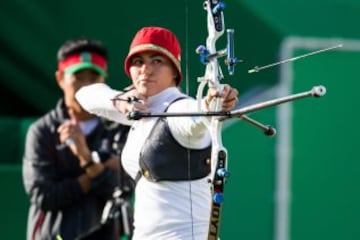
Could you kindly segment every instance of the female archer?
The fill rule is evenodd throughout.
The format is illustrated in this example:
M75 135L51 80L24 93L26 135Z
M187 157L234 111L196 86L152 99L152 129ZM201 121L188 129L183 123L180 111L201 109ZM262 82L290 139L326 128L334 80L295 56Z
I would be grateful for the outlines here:
M137 181L135 193L134 214L134 240L206 239L208 234L211 202L211 187L209 182L211 143L206 117L173 117L165 118L151 117L138 120L133 122L122 156L122 162L125 169L131 177ZM197 101L181 92L178 87L182 79L181 66L181 49L178 39L172 32L165 28L150 26L139 30L132 41L124 66L126 74L131 78L134 90L125 93L114 90L102 83L85 87L77 92L77 98L83 107L89 112L107 117L118 122L128 122L125 115L134 111L164 113L171 113L188 111L193 112L198 111ZM237 104L238 91L226 84L221 93L214 89L210 89L201 104L201 110L207 111L209 102L215 97L221 97L222 110L230 110ZM128 101L135 96L138 101Z

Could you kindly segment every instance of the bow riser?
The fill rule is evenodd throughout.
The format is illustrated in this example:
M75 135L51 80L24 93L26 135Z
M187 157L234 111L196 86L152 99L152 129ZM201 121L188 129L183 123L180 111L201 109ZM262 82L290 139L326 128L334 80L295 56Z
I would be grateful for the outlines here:
M221 134L222 128L222 122L216 117L211 117L210 122L209 129L212 141L211 164L211 172L210 177L212 185L212 191L213 197L212 201L208 236L208 240L218 240L220 231L221 215L221 207L224 196L223 194L224 190L225 179L228 175L227 168L227 150L223 147ZM224 56L223 52L217 52L216 47L216 42L224 33L224 19L223 10L225 6L223 3L216 0L209 0L204 2L204 7L207 12L207 22L208 36L206 40L206 48L202 48L203 61L206 65L205 73L198 88L198 102L202 98L204 86L207 82L209 88L216 88L220 95L224 86L219 82L223 77L218 61L218 58ZM209 106L209 111L221 111L221 102L219 96L213 100Z

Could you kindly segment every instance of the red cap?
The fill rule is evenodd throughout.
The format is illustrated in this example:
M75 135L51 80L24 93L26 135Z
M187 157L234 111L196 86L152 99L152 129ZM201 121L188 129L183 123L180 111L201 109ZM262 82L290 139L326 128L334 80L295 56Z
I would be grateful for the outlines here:
M167 29L159 27L149 26L151 27L145 27L139 30L136 34L130 46L129 52L125 60L124 66L126 74L130 77L130 71L129 73L130 63L131 57L137 54L149 51L157 52L168 58L172 62L176 69L177 73L177 83L178 85L182 78L181 71L181 48L178 40L174 33Z

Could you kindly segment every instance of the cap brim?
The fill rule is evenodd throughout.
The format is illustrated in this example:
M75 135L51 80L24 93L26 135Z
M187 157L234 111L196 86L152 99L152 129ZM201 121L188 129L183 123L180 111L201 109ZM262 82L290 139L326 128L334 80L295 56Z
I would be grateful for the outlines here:
M97 65L96 65L92 63L87 62L83 62L71 66L65 69L64 72L68 74L72 74L77 72L81 70L87 69L91 69L96 71L100 75L105 77L107 75L105 70Z

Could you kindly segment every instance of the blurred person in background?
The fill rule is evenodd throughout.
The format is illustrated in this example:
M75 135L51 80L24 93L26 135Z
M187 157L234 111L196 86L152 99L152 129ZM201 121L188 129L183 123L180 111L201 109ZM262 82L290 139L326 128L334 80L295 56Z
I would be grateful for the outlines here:
M126 175L122 169L119 156L126 139L129 127L103 119L89 113L83 109L75 98L75 94L81 87L96 83L104 83L107 76L107 67L108 55L107 50L100 41L84 38L67 40L60 48L57 55L58 65L55 77L59 86L63 92L63 96L55 107L31 125L27 134L23 159L23 180L26 192L30 201L30 206L28 215L27 240L60 239L68 240L79 239L85 239L118 240L122 234L131 238L132 230L132 212L130 204L134 185L132 180ZM123 206L127 206L122 210L129 211L124 215L119 209Z

